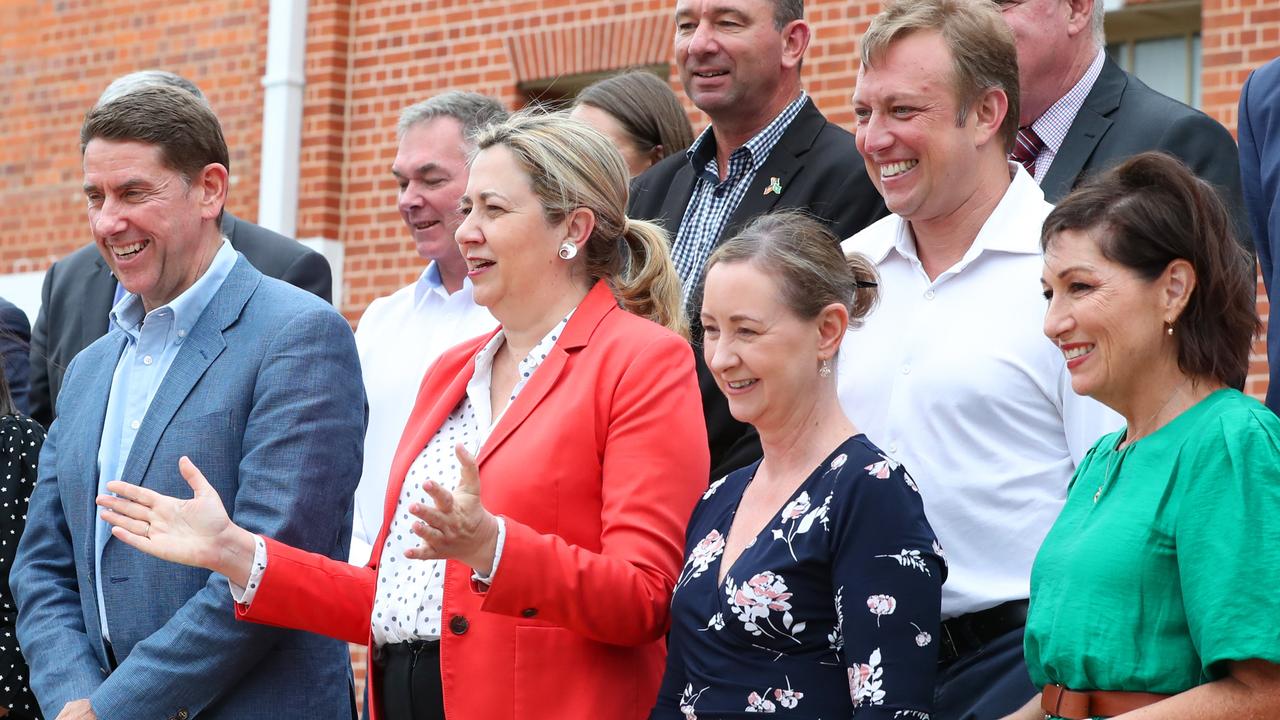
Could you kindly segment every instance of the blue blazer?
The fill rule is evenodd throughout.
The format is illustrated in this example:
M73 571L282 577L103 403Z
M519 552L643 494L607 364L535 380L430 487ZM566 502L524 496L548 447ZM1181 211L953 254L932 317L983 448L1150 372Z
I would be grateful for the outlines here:
M111 669L100 629L95 580L97 457L112 377L126 337L114 329L78 354L68 370L57 417L41 454L38 480L10 581L19 610L17 636L31 667L31 685L46 715L53 718L67 702L88 697L100 720L269 719L285 711L294 718L353 718L349 649L342 641L236 621L226 577L157 560L110 538L101 554L102 585L113 653L120 665ZM188 454L215 487L238 525L339 560L346 557L354 489L360 474L366 409L354 339L347 323L331 306L303 291L262 275L242 255L191 331L155 395L124 466L123 479L169 495L188 497L191 491L176 468L179 457Z
M1267 334L1267 348L1270 361L1270 373L1266 404L1273 411L1280 412L1280 299L1275 296L1280 270L1275 263L1277 247L1280 243L1280 57L1253 72L1243 86L1239 103L1238 126L1240 165L1245 202L1261 272L1271 306Z

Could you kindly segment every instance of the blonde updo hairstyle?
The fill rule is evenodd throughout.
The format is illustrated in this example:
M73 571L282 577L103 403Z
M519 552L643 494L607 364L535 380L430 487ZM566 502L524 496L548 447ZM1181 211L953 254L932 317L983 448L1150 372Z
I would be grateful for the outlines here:
M655 224L625 217L629 188L629 173L620 152L601 134L589 126L562 114L527 109L482 130L476 137L477 152L499 145L509 150L527 174L548 222L557 224L578 208L590 209L596 222L576 261L581 263L591 282L606 280L623 310L651 320L687 338L689 328L682 307L681 284L668 250L667 233Z
M792 313L804 320L816 319L823 309L832 304L841 304L849 311L849 327L857 329L878 301L878 276L872 263L861 253L843 254L838 238L822 223L801 211L784 210L757 217L712 254L707 264L707 271L721 263L750 262L774 278L782 301Z

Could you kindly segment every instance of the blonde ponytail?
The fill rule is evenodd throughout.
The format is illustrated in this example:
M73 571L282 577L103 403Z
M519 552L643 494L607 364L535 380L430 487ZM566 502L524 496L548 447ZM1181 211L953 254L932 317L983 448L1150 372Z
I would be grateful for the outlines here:
M689 335L688 320L683 308L682 285L671 258L666 232L657 225L645 221L625 219L622 238L628 257L611 279L611 284L622 308L664 326L687 339Z

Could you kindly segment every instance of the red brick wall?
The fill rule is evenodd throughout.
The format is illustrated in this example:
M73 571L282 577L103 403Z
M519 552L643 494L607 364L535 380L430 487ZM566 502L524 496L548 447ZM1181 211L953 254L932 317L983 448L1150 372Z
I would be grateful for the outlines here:
M1280 55L1280 5L1273 0L1204 0L1202 7L1202 69L1203 109L1235 132L1240 89L1251 70ZM1267 391L1267 363L1265 341L1260 337L1255 343L1246 390L1260 397ZM1261 317L1266 320L1269 307L1260 278L1258 288L1258 304Z
M220 116L231 150L233 182L229 208L250 219L257 215L258 171L261 147L262 76L265 60L267 0L222 0L216 3L145 0L64 0L5 0L0 6L0 100L4 119L0 132L0 273L39 270L88 241L77 135L84 115L101 91L115 76L151 66L169 69L196 80Z

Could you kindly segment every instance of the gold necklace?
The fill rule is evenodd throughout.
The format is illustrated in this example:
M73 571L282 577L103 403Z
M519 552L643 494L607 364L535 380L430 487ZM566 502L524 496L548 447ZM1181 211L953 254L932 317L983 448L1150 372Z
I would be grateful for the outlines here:
M1153 427L1151 431L1139 436L1128 439L1121 440L1124 444L1123 448L1117 444L1115 451L1109 457L1105 474L1093 497L1093 503L1097 504L1111 476L1113 467L1117 458L1123 456L1140 439L1154 433L1160 427ZM1157 410L1150 416L1145 424L1150 426L1187 384L1191 378L1187 377L1174 390Z

